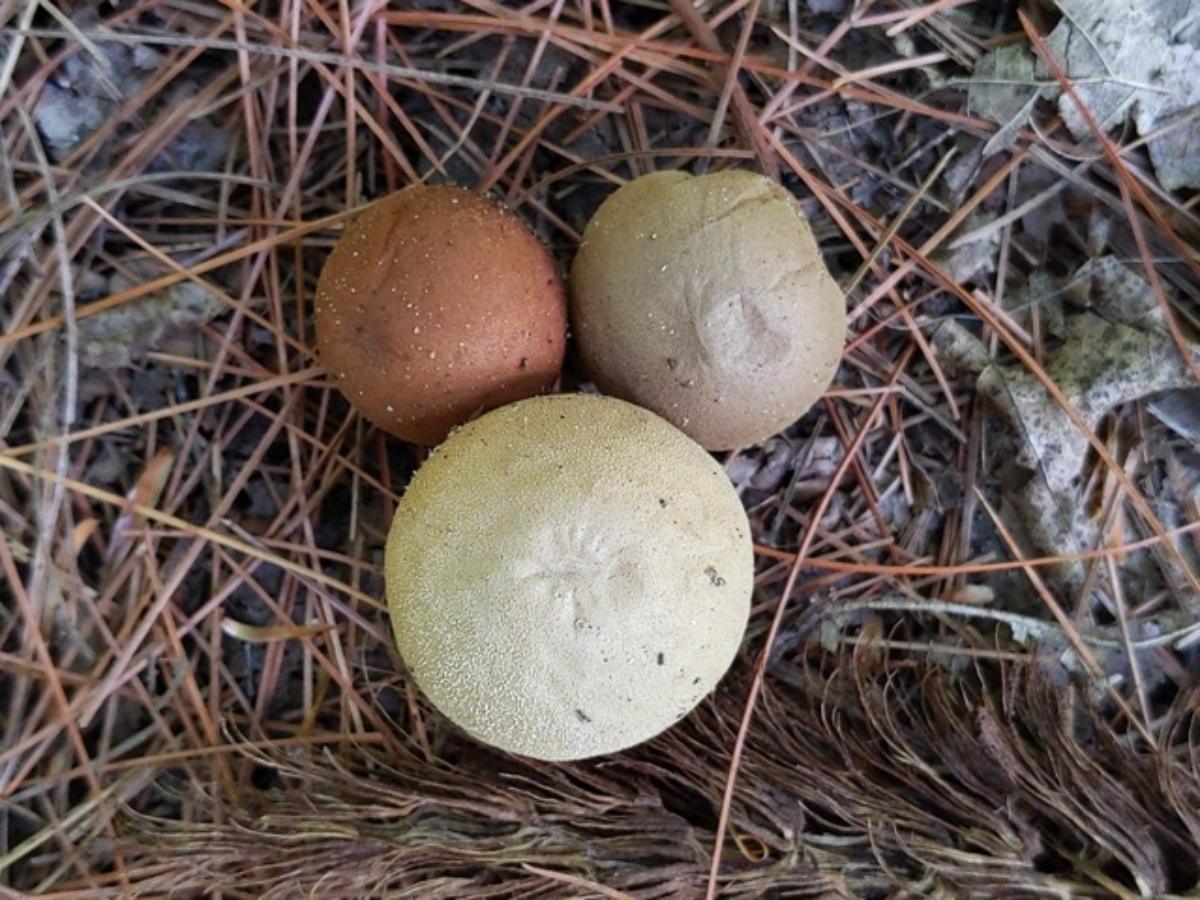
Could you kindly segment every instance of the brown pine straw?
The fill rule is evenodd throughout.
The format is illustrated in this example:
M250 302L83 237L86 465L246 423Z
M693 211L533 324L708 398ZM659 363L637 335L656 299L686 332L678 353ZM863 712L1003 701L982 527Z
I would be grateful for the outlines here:
M730 812L731 842L720 878L720 896L867 896L908 889L936 896L1169 896L1169 884L1192 883L1200 863L1200 771L1194 757L1141 753L1111 727L1082 694L1039 667L977 660L957 676L918 657L897 666L869 643L845 653L791 652L775 663L741 762L740 790ZM292 749L234 741L279 786L252 791L234 806L208 793L197 799L210 813L220 807L226 825L214 826L130 813L122 845L131 856L139 892L149 895L217 889L274 897L304 895L462 897L558 896L571 884L574 896L689 897L701 894L709 876L713 815L720 799L744 685L731 685L674 731L627 755L586 763L546 766L488 754L458 739L446 743L432 764L411 744L399 754L382 756L370 745L355 745L353 754L295 755ZM1194 695L1175 704L1160 729L1168 743L1197 730ZM177 861L167 870L151 868L163 858Z

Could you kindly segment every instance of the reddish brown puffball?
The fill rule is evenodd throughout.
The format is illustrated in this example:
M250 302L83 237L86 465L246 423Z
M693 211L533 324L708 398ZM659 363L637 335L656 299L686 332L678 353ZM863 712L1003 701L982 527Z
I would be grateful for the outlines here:
M321 274L315 300L316 335L320 361L351 403L380 428L415 443L434 444L476 413L548 390L559 376L566 342L566 307L563 288L548 251L518 218L479 194L458 187L416 185L394 193L368 208L350 225L330 255Z

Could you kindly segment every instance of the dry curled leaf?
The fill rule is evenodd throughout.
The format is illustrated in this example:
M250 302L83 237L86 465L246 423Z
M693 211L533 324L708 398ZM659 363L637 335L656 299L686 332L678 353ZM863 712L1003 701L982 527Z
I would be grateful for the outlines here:
M1131 117L1143 138L1167 128L1148 142L1148 150L1160 182L1167 190L1200 186L1200 120L1188 116L1200 101L1200 18L1187 0L1056 0L1065 16L1047 39L1047 47L1075 85L1075 91L1102 127L1111 128ZM1092 135L1075 101L1065 92L1059 98L1059 110L1068 128L1078 140Z
M1171 339L1160 329L1154 297L1145 280L1112 258L1103 258L1084 264L1068 285L1067 298L1087 308L1065 318L1065 338L1046 363L1045 370L1094 433L1105 415L1121 404L1162 391L1193 386L1188 369ZM1025 478L1011 483L1007 501L1015 508L1033 545L1040 551L1051 554L1080 552L1087 542L1091 526L1080 510L1077 481L1088 451L1088 440L1035 376L1022 365L991 363L982 344L963 326L952 320L940 325L933 338L942 358L955 369L977 373L976 392L1007 427L1013 453L997 455L1027 473Z
M1046 363L1046 372L1093 431L1112 407L1156 392L1193 386L1188 369L1170 338L1158 329L1153 296L1144 279L1110 258L1090 262L1081 268L1071 284L1088 284L1087 310L1065 318L1065 340ZM1079 474L1089 443L1034 375L1020 365L985 363L986 350L963 326L950 319L935 332L934 341L952 363L978 373L977 389L1010 424L1018 435L1019 463L1026 469L1039 471L1053 491L1068 491Z

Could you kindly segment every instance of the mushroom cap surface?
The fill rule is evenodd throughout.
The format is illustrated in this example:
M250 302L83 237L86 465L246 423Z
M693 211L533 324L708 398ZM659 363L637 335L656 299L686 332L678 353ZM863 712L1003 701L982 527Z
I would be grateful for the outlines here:
M417 443L434 444L476 412L549 390L560 373L566 341L566 303L561 282L549 253L520 219L478 193L457 187L414 185L392 194L369 207L350 224L328 258L319 279L315 302L316 339L321 363L353 406L384 431Z
M386 594L398 648L418 685L440 711L477 739L507 751L545 760L578 759L617 751L651 738L687 714L719 681L735 656L747 622L754 574L750 529L742 504L720 465L700 447L657 415L613 397L559 395L529 399L497 409L455 431L414 476L397 510L386 544Z
M790 425L813 405L832 381L841 357L845 328L845 300L827 269L799 203L787 190L764 176L744 171L728 171L695 177L681 171L665 171L636 178L608 197L586 227L570 276L572 329L584 364L602 391L637 403L662 415L710 450L726 450L758 442Z

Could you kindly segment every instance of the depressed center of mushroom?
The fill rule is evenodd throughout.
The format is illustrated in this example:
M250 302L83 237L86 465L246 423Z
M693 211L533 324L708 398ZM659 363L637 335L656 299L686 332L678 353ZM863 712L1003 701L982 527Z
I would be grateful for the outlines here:
M791 424L811 407L836 374L845 332L845 299L825 266L816 240L799 203L782 186L751 172L731 170L695 177L683 172L657 172L634 179L609 196L588 225L571 270L571 315L580 358L600 389L656 411L710 450L730 449L761 441Z
M590 523L572 522L543 527L530 541L529 553L514 564L512 577L541 599L545 609L555 622L575 632L596 630L626 612L630 601L644 586L641 572L646 564L643 553L637 545Z

